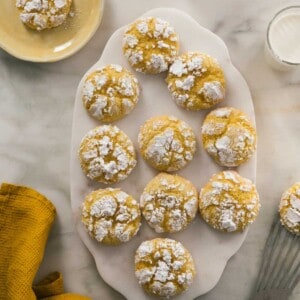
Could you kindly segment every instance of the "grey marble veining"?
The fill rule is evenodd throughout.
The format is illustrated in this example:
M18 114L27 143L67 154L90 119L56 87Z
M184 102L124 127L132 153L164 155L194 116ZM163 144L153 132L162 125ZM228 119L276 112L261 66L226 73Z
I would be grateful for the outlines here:
M70 58L60 62L49 64L36 64L19 61L0 50L0 180L30 186L45 194L57 207L58 216L51 233L42 265L37 277L39 278L54 270L62 270L65 280L66 290L88 295L95 299L124 299L104 284L97 272L92 258L78 237L73 225L70 205L69 182L69 160L72 114L76 88L81 77L92 64L97 61L108 38L119 27L128 23L149 9L156 7L171 6L183 9L192 16L202 25L218 34L227 44L233 62L245 77L252 92L256 113L259 138L257 184L263 206L258 220L251 228L245 242L239 252L230 260L220 281L214 290L198 299L205 300L246 300L254 283L261 259L261 255L268 232L282 192L293 183L300 180L300 159L299 155L300 141L300 72L282 73L272 70L265 62L263 55L263 45L267 23L278 10L285 6L296 4L300 5L300 1L280 0L211 0L206 2L198 0L154 0L150 1L134 0L107 0L102 25L88 45L78 53ZM299 285L291 299L295 300L300 298Z

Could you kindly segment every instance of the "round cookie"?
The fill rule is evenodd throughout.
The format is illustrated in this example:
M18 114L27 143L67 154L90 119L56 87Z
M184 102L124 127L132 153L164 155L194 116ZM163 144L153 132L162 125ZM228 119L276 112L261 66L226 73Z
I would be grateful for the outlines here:
M220 108L213 111L208 114L203 123L202 130L202 139L204 148L208 153L219 165L229 167L236 167L249 160L255 151L256 149L256 130L244 113L232 107L223 107L225 108Z
M225 80L222 68L220 66L215 59L210 56L209 55L197 52L188 52L176 58L176 59L170 67L166 81L173 98L178 105L188 110L193 110L195 111L203 109L208 109L223 101L225 96Z
M188 250L184 248L182 244L174 240L165 238L158 238L148 241L144 241L138 248L135 255L135 274L140 284L146 292L152 295L167 298L177 295L188 289L191 284L196 273L194 262L192 257Z
M107 245L117 245L121 243L127 242L134 236L135 236L139 229L141 224L141 216L139 206L136 200L131 196L119 189L111 188L107 188L105 189L101 189L91 192L85 199L82 206L82 221L90 236L97 240L97 241Z
M284 225L287 230L297 235L300 235L300 182L296 183L287 190L282 196L280 203L279 210L280 214L280 218L282 225Z
M125 179L132 171L136 164L136 156L132 142L127 135L116 126L106 125L102 125L91 130L86 134L81 143L79 151L79 156L82 170L88 178L106 184L115 183Z
M198 192L191 182L177 175L173 175L165 173L160 173L147 184L140 199L140 204L143 216L151 227L158 233L167 232L171 233L180 231L186 227L195 217L198 210Z
M119 119L130 113L137 104L139 95L139 87L138 82L135 76L127 70L116 64L111 64L90 73L86 76L82 91L82 99L85 107L91 116L100 121L107 122L111 122Z
M16 6L20 12L20 20L26 25L31 28L39 31L59 26L60 25L65 22L70 11L72 0L49 0L45 1L39 0L16 0Z
M218 230L226 232L242 231L255 220L259 212L260 206L259 197L255 185L248 179L244 178L234 171L224 171L213 175L209 181L201 190L199 200L200 213L204 220L212 227Z
M179 45L178 37L174 30L167 21L158 18L150 17L145 17L138 19L133 23L129 25L125 32L123 39L123 52L129 63L136 71L145 73L154 74L160 73L166 71L171 63L173 62L178 53Z
M172 116L156 116L158 117L153 117L146 121L141 128L138 136L139 148L144 159L153 167L161 171L176 171L183 168L188 162L192 160L196 149L196 139L192 129L188 124Z

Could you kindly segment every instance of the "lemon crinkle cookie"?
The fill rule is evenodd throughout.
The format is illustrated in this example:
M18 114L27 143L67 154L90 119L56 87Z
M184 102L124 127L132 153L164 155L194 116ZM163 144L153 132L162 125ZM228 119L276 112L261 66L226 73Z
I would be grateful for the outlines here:
M183 168L188 162L192 160L196 149L196 139L192 129L188 124L172 116L156 116L158 117L153 117L146 121L141 128L138 136L139 148L144 159L153 167L161 171L176 171Z
M202 130L202 138L204 147L208 153L219 165L229 167L236 167L249 160L255 151L256 149L256 131L246 115L237 109L230 107L223 107L225 108L220 108L213 111L208 114L203 123Z
M198 110L210 108L224 100L225 96L225 80L222 68L220 66L216 60L209 55L197 52L188 52L176 58L172 65L170 67L166 81L173 98L178 105L188 110Z
M257 218L260 207L259 196L255 186L249 179L244 178L234 171L223 171L212 176L208 183L201 189L199 200L200 213L204 220L211 226L216 229L226 232L242 231Z
M144 288L145 291L152 295L168 298L179 294L188 289L191 284L196 273L194 262L192 257L188 250L180 243L171 239L156 238L148 241L144 241L138 248L135 255L135 273L140 285Z
M118 182L125 179L132 171L136 164L136 157L133 145L128 136L116 126L108 125L102 125L91 130L86 134L81 143L79 151L79 156L82 169L88 178L103 183L108 184Z
M44 29L56 27L60 25L65 22L70 11L72 0L16 0L16 6L20 12L20 19L23 23L31 28L39 31Z
M105 122L111 122L119 119L130 113L137 104L139 95L139 87L138 82L135 76L127 70L122 67L121 65L111 64L94 71L90 73L86 76L82 91L82 97L83 103L89 114L98 120Z
M131 196L119 189L109 188L105 189L101 189L94 191L87 195L82 206L82 221L86 229L91 237L104 244L111 245L117 245L121 243L128 242L138 231L140 227L141 216L139 206L136 200Z
M179 45L178 37L174 30L167 21L158 18L150 17L143 17L130 24L125 33L123 39L123 52L129 63L136 71L145 73L156 74L166 71L178 53Z
M185 228L195 217L198 210L198 192L192 183L182 177L165 173L160 173L149 182L145 188L141 197L140 202L142 213L149 225L158 233L165 232L177 232Z
M279 209L281 222L289 232L299 235L300 235L300 182L299 182L297 183L296 183L287 190L282 196Z

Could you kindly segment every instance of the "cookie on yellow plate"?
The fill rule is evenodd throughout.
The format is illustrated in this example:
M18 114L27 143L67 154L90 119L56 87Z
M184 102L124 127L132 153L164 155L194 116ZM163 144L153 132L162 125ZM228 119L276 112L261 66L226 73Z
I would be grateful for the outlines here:
M222 68L214 58L206 54L198 52L188 52L178 56L170 67L166 81L173 98L178 105L188 110L195 110L208 109L223 101L225 97L225 80Z
M188 124L172 116L164 116L152 117L143 124L138 135L139 148L143 157L150 165L158 170L167 172L180 170L190 161L192 160L196 149L196 139L192 129Z
M140 199L140 202L142 213L151 228L152 227L157 233L166 232L172 233L180 231L187 227L195 217L198 210L198 194L197 190L191 182L180 176L164 173L160 173L147 184Z
M123 39L123 52L129 63L136 71L145 73L154 74L160 73L166 71L175 58L178 53L179 45L178 37L174 30L167 21L158 18L150 17L144 17L139 19L138 19L133 23L129 25L125 32Z
M94 191L87 195L82 206L82 221L86 229L91 237L104 244L111 245L117 245L121 243L128 242L138 231L140 227L141 216L139 206L136 200L131 196L119 189L108 188L106 189L101 189Z
M281 222L286 228L288 230L292 233L299 235L300 233L300 182L296 183L287 190L282 196L280 203L279 211L280 213Z
M202 126L202 140L205 149L208 153L219 165L229 167L236 167L249 160L255 151L256 149L256 141L257 139L255 127L251 123L247 116L242 112L237 109L230 107L223 107L210 112L205 119Z
M167 298L175 296L188 289L192 283L196 273L194 262L190 253L181 243L171 239L165 238L158 238L151 240L142 242L136 251L135 258L135 274L140 284L146 292L152 295Z
M72 2L72 0L49 0L45 1L39 0L16 0L16 5L20 12L20 19L23 23L29 27L38 31L51 28L56 27L64 23L68 16Z
M209 181L201 190L199 200L200 213L204 220L212 227L221 231L227 232L242 231L250 224L254 222L259 212L260 206L259 197L255 185L248 179L244 178L234 171L223 171L212 176Z
M92 72L86 76L82 91L82 97L83 103L89 114L97 120L105 122L111 122L122 118L131 112L138 102L139 92L139 86L136 77L130 72L121 66L113 63Z
M81 143L79 151L79 157L82 169L88 178L105 184L115 183L125 179L132 171L136 165L136 156L132 142L127 135L116 126L106 125L102 125L91 130L86 134Z

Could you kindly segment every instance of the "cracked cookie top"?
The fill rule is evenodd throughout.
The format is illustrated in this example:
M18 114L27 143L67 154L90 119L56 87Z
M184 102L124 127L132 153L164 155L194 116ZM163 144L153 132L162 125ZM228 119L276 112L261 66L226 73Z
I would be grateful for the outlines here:
M151 228L152 227L157 233L168 232L172 233L180 231L187 227L195 217L198 210L198 192L192 183L181 176L164 173L160 173L149 182L145 188L142 195L141 194L140 202L142 213Z
M237 109L230 107L223 107L210 112L205 119L202 126L202 139L204 147L207 152L219 165L229 167L236 167L249 160L255 151L256 149L256 130L246 115Z
M133 110L138 101L139 93L139 86L136 77L130 72L121 66L115 64L111 64L94 71L87 75L82 90L82 101L89 114L97 120L105 122L111 122L122 118Z
M188 162L192 160L196 149L196 139L192 128L186 123L172 116L156 116L146 121L142 126L138 136L139 148L144 159L153 167L161 171L176 171L182 169Z
M82 206L82 221L90 236L97 240L99 242L109 245L117 245L121 243L127 242L134 236L135 236L139 229L141 224L141 219L139 206L136 200L131 196L119 189L109 188L105 189L101 189L94 191L87 195Z
M188 110L198 110L210 108L224 100L225 96L225 80L222 68L214 58L206 54L198 52L188 52L178 56L170 67L166 81L168 85L168 88L171 93L174 100L178 105Z
M147 292L152 295L168 298L179 294L188 289L188 288L192 283L196 273L194 262L190 253L181 243L171 239L165 238L156 238L156 239L145 241L140 245L136 251L135 258L135 274L140 284L144 289Z
M102 125L91 130L86 134L81 143L79 151L79 156L82 169L88 178L102 183L109 184L118 182L125 179L129 175L136 165L136 157L133 145L128 136L116 126L106 125Z
M16 6L20 12L20 20L26 25L31 28L39 31L59 26L60 25L65 22L70 11L72 0L16 0Z
M287 190L282 196L280 203L279 211L280 213L281 222L286 228L286 229L295 234L300 235L300 182L299 182L297 183L296 183Z
M144 17L137 20L133 23L129 25L124 34L123 41L123 52L129 63L136 71L145 73L156 74L166 71L175 58L178 53L179 45L178 37L174 30L167 21L158 18L150 17Z
M204 220L211 226L216 229L226 232L242 231L250 224L254 222L259 212L260 206L259 197L255 185L248 179L244 178L234 171L223 171L212 176L209 181L201 190L199 200L200 213Z

